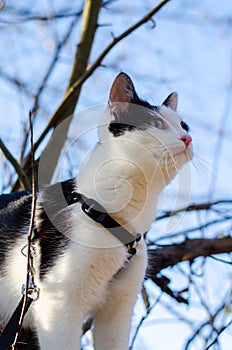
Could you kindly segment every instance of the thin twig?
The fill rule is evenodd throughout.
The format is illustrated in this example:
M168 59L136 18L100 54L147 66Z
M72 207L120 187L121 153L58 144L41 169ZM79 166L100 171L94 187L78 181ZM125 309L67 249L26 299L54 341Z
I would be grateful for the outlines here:
M23 14L19 13L14 14L15 18L11 17L13 18L9 20L6 20L2 18L0 19L0 23L3 24L9 25L24 23L30 21L38 21L45 22L53 20L57 20L72 17L77 17L81 16L82 12L82 10L75 12L63 12L62 10L62 13L52 14L47 16L39 15L24 16Z
M56 48L56 50L47 70L41 82L37 92L35 96L34 102L31 110L32 112L33 120L35 119L37 111L39 106L40 98L46 86L49 79L55 68L59 58L62 49L67 42L69 38L72 33L75 26L79 19L78 17L75 17L70 24L70 25L67 31L62 40L58 44ZM20 154L20 160L22 161L23 159L26 147L29 134L29 132L30 126L29 128L25 133Z
M150 313L155 307L159 302L163 293L161 292L153 304L146 310L146 314L141 318L139 323L136 329L130 345L129 350L132 350L136 339L141 328L144 322L148 317L150 314Z
M33 232L34 223L36 207L37 194L36 189L36 175L35 170L34 153L33 132L32 118L32 114L30 111L29 116L30 129L31 135L30 139L31 147L31 158L32 180L32 199L31 214L30 221L28 238L27 257L27 272L25 290L23 305L20 318L18 327L18 331L16 334L12 347L14 349L15 345L16 346L19 335L22 328L23 321L25 314L25 309L28 296L29 283L30 279L31 265L31 243Z
M209 350L218 340L218 336L222 334L220 333L223 333L228 327L232 325L232 318L228 323L219 330L217 336L213 341L211 344L209 344L205 350Z
M232 322L232 320L225 326L223 326L218 332L216 329L214 325L216 320L225 307L225 303L223 302L218 308L214 314L208 316L210 317L200 325L200 326L194 333L186 343L185 346L184 350L188 350L190 346L198 335L200 335L204 330L206 328L210 325L217 334L217 336L213 343L208 346L205 350L209 349L210 347L218 341L218 335L222 333Z
M219 219L217 219L209 221L204 224L197 226L189 228L183 229L185 230L178 231L172 234L165 235L161 237L158 237L155 241L155 243L157 243L168 238L168 239L172 239L176 237L188 237L189 234L198 231L200 231L211 226L217 225L217 224L229 222L230 223L232 219L232 215L230 215Z
M170 211L166 211L161 215L156 218L156 222L158 220L160 220L177 215L180 213L186 212L197 211L208 210L212 209L213 206L223 204L232 204L232 200L230 199L223 199L221 200L216 200L218 201L204 203L198 204L192 204L186 207L181 208L176 210Z
M6 72L7 71L0 70L0 77L8 82L8 83L12 84L17 87L23 90L24 93L30 98L34 97L33 96L33 94L31 90L26 84L26 83L22 81L18 78L14 77L16 76L10 76L12 75Z

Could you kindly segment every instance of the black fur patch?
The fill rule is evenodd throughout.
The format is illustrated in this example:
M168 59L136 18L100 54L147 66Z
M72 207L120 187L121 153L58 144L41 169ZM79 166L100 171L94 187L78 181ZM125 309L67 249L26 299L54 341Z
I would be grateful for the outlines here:
M126 131L142 130L146 130L148 128L151 121L155 114L159 114L159 110L158 107L150 105L148 102L140 100L135 102L137 103L129 104L127 112L122 113L118 116L109 125L109 131L116 137L123 135Z
M66 232L68 228L67 226L68 222L67 218L69 214L70 207L68 206L70 193L75 189L75 181L72 179L48 187L41 192L43 203L39 198L37 202L37 209L39 213L39 220L40 224L37 228L37 235L33 240L33 246L36 247L38 243L41 255L40 266L40 278L43 278L48 270L54 265L57 257L64 252L69 240L62 232ZM7 253L17 241L23 235L25 235L25 245L27 242L26 237L28 233L31 212L32 194L28 191L19 192L0 196L0 270L2 270L6 259ZM49 209L49 217L57 223L56 228L51 222L44 208ZM60 195L63 191L64 201L60 202ZM59 190L59 197L56 195Z
M3 209L4 209L8 206L7 205L11 203L12 205L12 202L17 200L23 197L24 196L30 195L32 193L29 191L21 191L19 192L15 192L8 194L4 194L0 195L0 210Z
M109 126L109 131L114 135L112 136L116 137L123 135L126 131L131 131L136 129L135 126L121 123L115 122L111 122Z
M0 208L1 206L0 215L0 270L3 269L6 257L8 251L12 249L12 245L16 242L18 238L25 234L25 229L28 225L30 220L31 204L31 193L22 191L16 194L2 195L0 197Z
M54 266L57 257L63 254L69 242L68 237L64 234L69 229L68 225L70 213L69 214L70 207L68 206L69 202L69 196L75 188L75 184L74 180L68 180L66 181L50 186L41 192L41 197L42 201L39 205L39 214L38 218L40 221L40 225L37 229L37 237L35 237L34 244L39 244L41 256L40 265L40 278L43 279L50 268ZM62 192L64 196L62 201L61 196Z

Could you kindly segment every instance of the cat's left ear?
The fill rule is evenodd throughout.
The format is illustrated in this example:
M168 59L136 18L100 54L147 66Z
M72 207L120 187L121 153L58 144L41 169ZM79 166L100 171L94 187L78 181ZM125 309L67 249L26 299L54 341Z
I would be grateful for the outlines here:
M120 122L121 121L121 117L123 114L128 112L129 104L131 103L135 103L138 99L138 97L131 79L126 73L122 72L115 78L110 91L109 100L109 105L111 112L114 116L116 120Z
M178 110L177 109L178 101L178 96L177 92L174 92L172 93L167 97L163 103L164 106L165 104L165 106L170 108L174 111Z

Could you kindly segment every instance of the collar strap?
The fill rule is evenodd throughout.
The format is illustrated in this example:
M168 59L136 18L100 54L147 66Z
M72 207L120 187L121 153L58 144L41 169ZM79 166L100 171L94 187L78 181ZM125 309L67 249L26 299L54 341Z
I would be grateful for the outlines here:
M92 198L88 198L82 194L75 192L72 192L72 197L69 201L69 205L80 201L82 209L86 215L88 215L91 219L100 224L105 228L126 246L130 255L136 255L136 248L133 247L135 242L141 241L141 234L137 234L133 235L130 233L115 220L108 214L104 207Z

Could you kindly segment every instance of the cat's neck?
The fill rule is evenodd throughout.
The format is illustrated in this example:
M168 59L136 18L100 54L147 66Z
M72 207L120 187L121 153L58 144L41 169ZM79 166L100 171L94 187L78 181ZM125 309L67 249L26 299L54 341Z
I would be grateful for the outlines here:
M115 140L110 143L104 143L99 145L91 154L88 160L80 172L78 178L78 188L80 192L89 197L93 198L103 205L109 214L132 233L138 232L143 233L147 231L155 217L157 200L160 193L166 184L161 173L161 169L155 165L151 167L151 162L155 161L148 154L147 158L140 149L136 149L134 144L128 145L128 142L124 140L127 144L123 145L121 138L119 141ZM121 148L127 147L127 157ZM91 174L88 178L86 174Z

